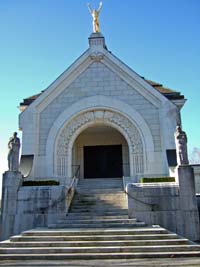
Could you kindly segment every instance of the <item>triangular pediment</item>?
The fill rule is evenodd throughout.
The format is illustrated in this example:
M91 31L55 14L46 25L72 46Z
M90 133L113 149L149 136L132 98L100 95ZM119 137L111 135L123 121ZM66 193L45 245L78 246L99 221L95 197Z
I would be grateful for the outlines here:
M100 34L93 34L89 39L90 47L65 71L61 75L40 95L35 98L33 102L30 106L37 109L42 110L47 106L59 95L82 75L87 72L87 70L96 64L103 66L107 70L113 73L129 86L131 88L141 95L146 99L152 104L157 107L158 107L164 102L169 100L165 97L148 82L130 68L120 60L108 51L105 45L104 37Z

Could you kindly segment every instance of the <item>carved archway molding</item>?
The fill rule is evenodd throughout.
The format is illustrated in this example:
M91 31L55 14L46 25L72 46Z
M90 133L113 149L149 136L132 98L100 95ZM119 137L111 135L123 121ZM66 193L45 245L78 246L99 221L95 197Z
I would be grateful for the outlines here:
M140 134L138 130L135 126L130 119L120 113L111 110L103 109L92 109L94 110L85 111L71 119L64 127L59 135L57 139L56 145L55 164L55 169L57 176L66 177L71 177L72 175L71 164L72 166L72 149L74 142L79 134L85 129L93 125L102 124L110 126L118 130L125 138L128 144L129 148L130 174L132 176L144 172L144 164L145 160L144 155L144 149L142 139Z

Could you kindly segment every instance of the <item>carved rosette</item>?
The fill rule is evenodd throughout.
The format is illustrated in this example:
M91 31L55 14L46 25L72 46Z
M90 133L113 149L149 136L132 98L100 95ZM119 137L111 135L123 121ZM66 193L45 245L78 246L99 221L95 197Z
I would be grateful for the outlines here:
M90 56L91 59L97 62L101 62L99 61L103 60L104 56L104 54L100 52L93 52Z
M126 117L118 113L111 111L101 109L97 109L99 110L88 111L79 115L71 120L64 128L61 133L58 140L56 154L56 159L57 157L56 164L57 174L60 176L67 176L67 168L71 166L67 166L69 150L69 144L72 137L76 132L78 130L83 126L91 122L98 123L113 124L117 126L123 130L128 136L131 143L132 153L134 167L135 173L141 173L143 170L143 149L141 137L137 129L130 120Z

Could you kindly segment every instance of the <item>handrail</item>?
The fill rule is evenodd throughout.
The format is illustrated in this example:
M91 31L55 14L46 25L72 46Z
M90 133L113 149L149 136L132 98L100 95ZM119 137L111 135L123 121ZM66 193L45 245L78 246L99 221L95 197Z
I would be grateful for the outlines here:
M127 192L125 183L124 182L124 175L123 178L123 183L124 191L128 197L129 197L134 200L146 205L150 206L152 211L153 211L157 210L155 209L158 208L158 204L154 204L148 203L144 201L139 199L132 196Z
M47 207L41 208L36 208L34 209L34 213L38 212L42 212L43 215L45 212L45 211L49 210L49 209L54 207L56 204L60 203L65 200L66 200L68 195L71 194L73 195L74 193L73 188L75 188L78 177L79 179L80 173L80 165L73 165L71 166L76 166L76 169L72 177L72 180L68 189L67 188L67 193L64 194L64 196L62 195L57 199L53 201L51 199L51 204L48 204ZM70 202L71 204L71 199Z
M68 191L72 189L74 186L74 185L79 177L80 175L80 165L72 165L72 169L74 167L76 167L76 169L73 175L72 174L72 178Z
M76 176L78 179L80 175L80 165L75 164L77 165L72 165L72 169L74 166L76 168L74 172L73 174L72 172L72 178Z
M136 201L149 206L151 207L151 211L155 211L158 207L159 205L158 204L154 204L148 203L139 199L132 196L125 190L123 191L131 198Z

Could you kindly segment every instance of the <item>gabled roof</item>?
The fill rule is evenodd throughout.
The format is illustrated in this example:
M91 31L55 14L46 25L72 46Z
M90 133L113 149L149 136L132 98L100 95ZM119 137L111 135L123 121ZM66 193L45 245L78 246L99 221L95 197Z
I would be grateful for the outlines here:
M171 89L165 87L161 84L150 80L148 80L143 77L142 77L145 81L160 93L166 97L167 99L171 100L184 99L184 95L181 95L181 93ZM35 95L28 97L22 100L24 101L20 103L20 107L26 107L28 106L42 94L45 90L44 90L39 93Z
M130 85L136 81L138 85L141 84L140 91L141 94L149 95L151 97L152 101L160 99L161 102L165 98L172 101L175 100L184 100L184 96L181 93L165 87L161 84L150 80L145 79L136 73L126 65L108 51L105 45L105 41L103 36L99 33L93 33L89 38L89 49L78 59L54 82L46 89L39 93L30 97L24 99L20 104L20 110L22 111L32 103L41 103L45 98L51 94L51 99L56 96L51 93L55 92L55 88L61 84L66 80L70 80L73 79L85 68L94 60L101 60L110 67L117 71L120 70L120 76L122 72L123 74L122 78L128 79ZM57 91L58 94L60 91Z
M149 80L145 80L147 79L144 80L148 83L160 93L170 100L184 99L184 95L183 95L179 92L163 86L162 84Z

